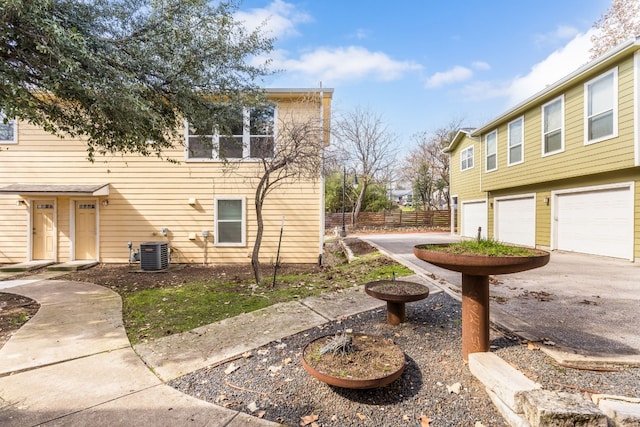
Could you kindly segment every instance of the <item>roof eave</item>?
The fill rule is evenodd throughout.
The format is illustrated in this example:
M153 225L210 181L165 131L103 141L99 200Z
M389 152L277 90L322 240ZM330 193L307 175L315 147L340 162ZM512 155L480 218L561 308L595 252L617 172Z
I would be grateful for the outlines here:
M628 51L634 51L640 48L640 34L626 41L611 49L599 57L589 62L568 75L552 84L516 105L499 116L482 126L474 130L471 134L473 138L481 135L487 131L494 129L500 123L506 121L509 117L518 115L547 94L558 90L568 85L573 81L590 71L606 63L614 60L619 56L628 53Z

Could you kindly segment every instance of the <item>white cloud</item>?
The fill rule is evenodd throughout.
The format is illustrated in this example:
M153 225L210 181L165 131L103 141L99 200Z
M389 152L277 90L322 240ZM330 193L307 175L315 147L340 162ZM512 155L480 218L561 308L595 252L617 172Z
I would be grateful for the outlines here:
M518 76L510 82L508 92L508 100L511 105L514 105L533 95L547 86L554 83L577 69L589 61L591 42L591 36L595 30L591 29L585 33L577 35L565 46L555 51L542 61L534 65L526 76Z
M455 66L447 71L439 72L435 73L427 79L426 86L429 88L435 88L454 83L470 79L473 75L473 71L468 68L461 66Z
M487 70L491 69L491 65L483 61L475 61L472 63L472 67L477 70Z
M465 98L471 101L479 101L498 98L505 98L507 109L528 98L571 73L589 61L591 42L591 37L595 30L591 29L589 31L577 35L563 47L556 50L540 62L532 66L527 75L517 76L510 80L502 81L474 81L466 85L460 92Z
M306 75L316 80L327 81L330 85L338 81L359 80L366 77L371 77L377 80L386 81L396 80L406 72L421 69L419 64L407 61L398 61L391 58L386 54L381 52L373 52L359 46L348 46L350 47L327 48L320 48L304 54L298 59L286 59L284 53L280 52L271 57L273 67L288 72Z
M573 38L580 34L579 30L577 28L566 25L558 25L555 30L547 33L541 34L536 34L534 37L535 42L537 45L550 44L554 44L568 40Z
M248 11L238 11L235 16L237 20L244 23L245 27L249 30L254 30L261 26L267 36L277 38L282 37L295 36L299 34L296 28L298 24L304 23L312 21L312 17L304 12L297 10L295 5L279 0L275 0L265 8L255 8Z
M498 98L503 98L507 96L508 92L508 83L503 82L487 81L478 80L465 85L460 91L463 98L469 101L481 101Z

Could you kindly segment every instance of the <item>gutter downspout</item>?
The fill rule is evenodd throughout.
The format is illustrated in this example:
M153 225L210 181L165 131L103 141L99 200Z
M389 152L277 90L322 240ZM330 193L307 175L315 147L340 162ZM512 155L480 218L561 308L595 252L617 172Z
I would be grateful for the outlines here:
M325 224L325 211L326 207L324 193L325 195L325 181L323 172L325 159L324 156L325 151L324 144L324 134L325 130L324 113L324 99L322 87L322 81L319 85L320 107L320 142L320 153L321 157L320 174L320 191L319 195L320 199L319 203L320 207L319 213L320 217L319 224L319 232L318 265L322 265Z

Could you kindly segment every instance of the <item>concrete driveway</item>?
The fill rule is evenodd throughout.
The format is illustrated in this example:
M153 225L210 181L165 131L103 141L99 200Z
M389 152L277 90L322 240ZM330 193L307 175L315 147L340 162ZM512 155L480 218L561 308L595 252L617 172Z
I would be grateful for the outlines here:
M547 342L549 351L564 362L577 364L595 362L629 364L640 365L640 289L640 265L625 260L553 251L548 265L541 268L520 273L495 276L496 281L491 284L491 320L515 332L529 340ZM363 235L359 237L376 246L400 262L431 279L454 295L459 294L461 275L432 265L416 258L413 254L413 246L417 244L456 241L456 237L448 233Z

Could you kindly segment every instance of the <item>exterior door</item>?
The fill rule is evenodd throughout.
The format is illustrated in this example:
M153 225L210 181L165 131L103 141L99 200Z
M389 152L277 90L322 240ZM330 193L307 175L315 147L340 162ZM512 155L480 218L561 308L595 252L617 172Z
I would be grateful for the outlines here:
M527 197L504 199L496 199L494 212L495 218L495 231L494 235L496 240L509 243L531 247L535 247L535 223L536 219L535 200L534 196L525 196Z
M478 229L480 226L481 230L481 238L487 238L487 205L485 201L476 201L474 202L462 202L462 208L461 212L462 216L462 225L461 236L470 237L477 237Z
M32 203L33 208L32 213L33 217L32 244L32 259L37 260L55 260L55 246L54 241L55 237L54 222L54 200L34 200Z
M633 243L634 229L633 215L634 209L633 192L630 186L623 186L618 188L587 191L580 191L558 194L556 198L556 248L561 250L628 259L633 259Z
M96 260L96 254L97 230L96 221L96 205L95 201L75 201L75 260Z

